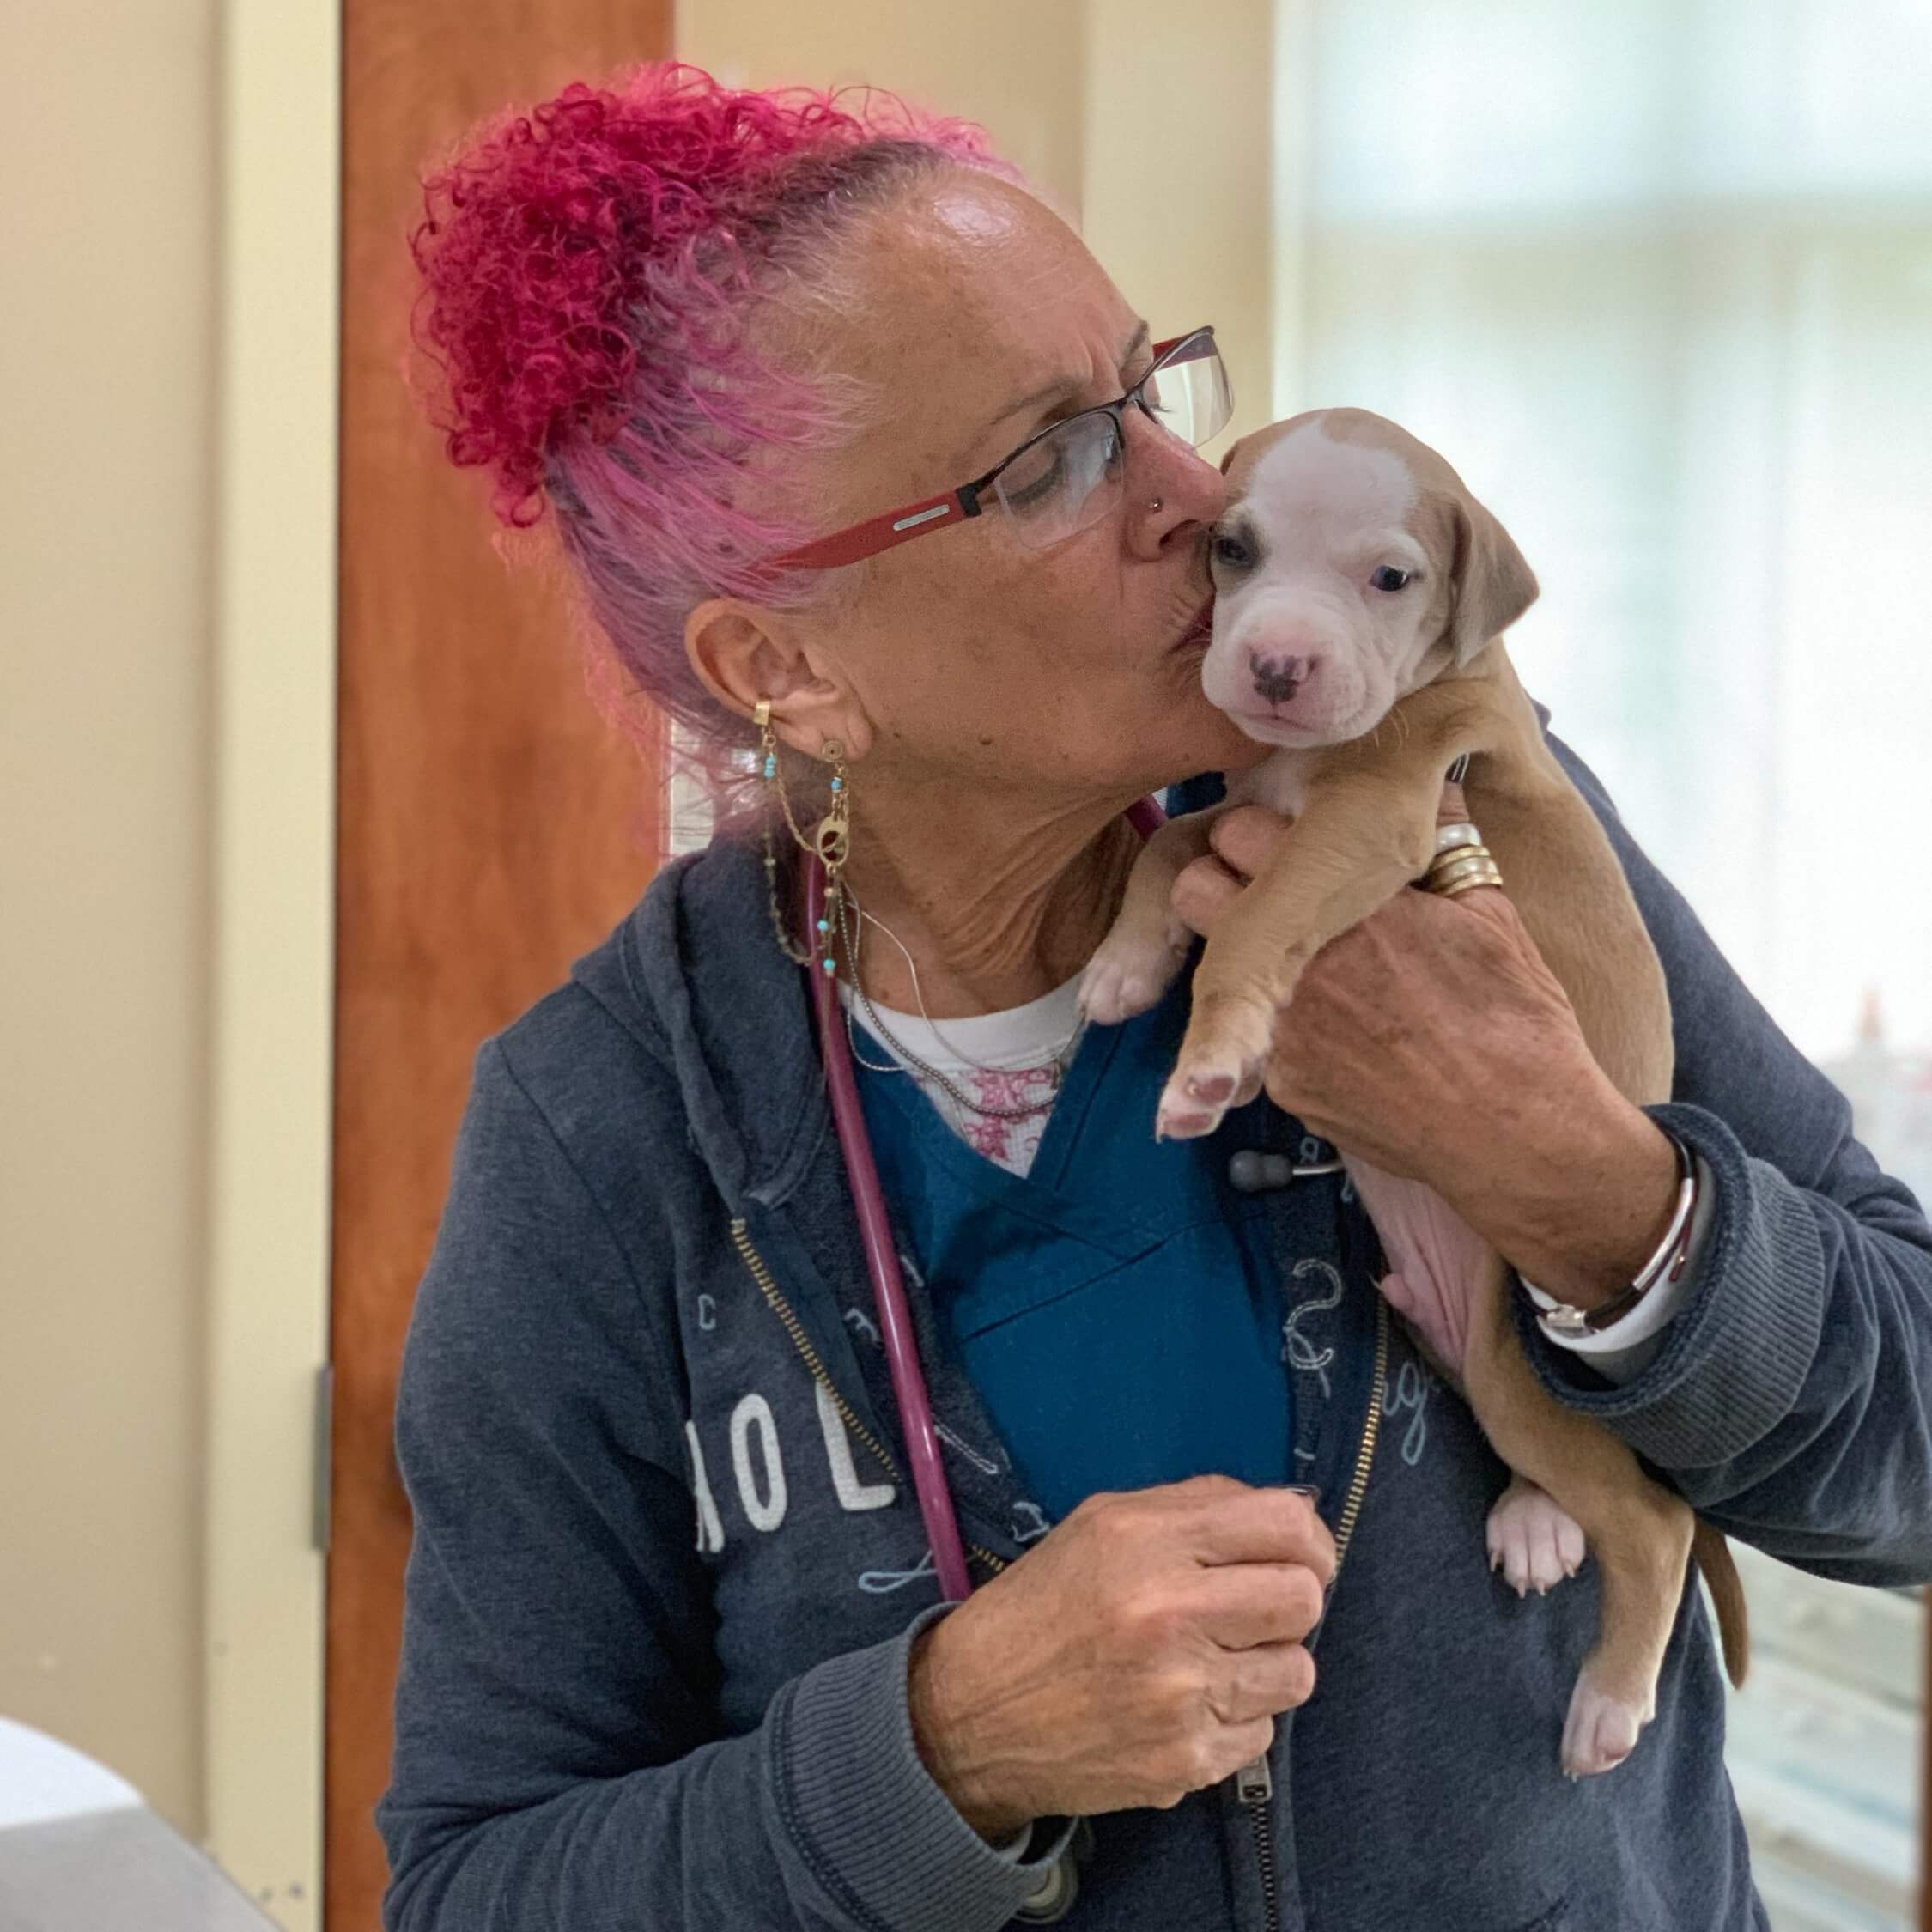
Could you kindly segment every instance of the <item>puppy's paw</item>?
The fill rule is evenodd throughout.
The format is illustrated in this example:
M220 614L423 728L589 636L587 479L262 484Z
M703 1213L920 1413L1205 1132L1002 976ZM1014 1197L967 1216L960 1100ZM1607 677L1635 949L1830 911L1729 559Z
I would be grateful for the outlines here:
M1272 1034L1273 1009L1261 1003L1201 998L1197 981L1194 1011L1174 1071L1163 1091L1156 1125L1159 1138L1194 1138L1213 1132L1230 1108L1245 1104L1260 1093Z
M1078 999L1082 1016L1099 1024L1116 1024L1154 1006L1172 981L1184 961L1185 949L1175 951L1160 933L1137 933L1122 924L1115 927L1090 961L1080 982Z
M1521 1598L1533 1589L1540 1595L1576 1574L1585 1556L1585 1539L1580 1527L1546 1492L1520 1477L1515 1477L1487 1518L1486 1540L1492 1571L1498 1570Z
M1653 1713L1630 1698L1616 1697L1594 1685L1587 1666L1574 1688L1562 1741L1562 1769L1571 1780L1603 1774L1625 1760L1635 1747L1643 1725Z
M1236 1075L1216 1072L1192 1076L1177 1071L1163 1091L1157 1118L1156 1134L1158 1139L1195 1139L1213 1133L1230 1109L1249 1103L1261 1090L1261 1072L1258 1067Z

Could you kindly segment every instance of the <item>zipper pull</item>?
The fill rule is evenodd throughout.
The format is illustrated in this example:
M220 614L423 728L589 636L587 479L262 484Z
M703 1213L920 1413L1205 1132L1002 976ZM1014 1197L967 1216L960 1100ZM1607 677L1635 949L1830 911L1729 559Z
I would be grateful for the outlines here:
M1267 1756L1264 1754L1238 1770L1234 1775L1237 1799L1242 1803L1251 1806L1266 1804L1273 1795L1272 1772Z

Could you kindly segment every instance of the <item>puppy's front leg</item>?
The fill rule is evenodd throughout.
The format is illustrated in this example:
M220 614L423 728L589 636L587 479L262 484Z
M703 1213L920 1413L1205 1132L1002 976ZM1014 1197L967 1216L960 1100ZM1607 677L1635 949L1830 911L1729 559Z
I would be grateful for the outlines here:
M1303 811L1245 893L1222 912L1194 979L1190 1024L1174 1072L1162 1097L1156 1131L1162 1136L1192 1137L1212 1132L1230 1106L1242 1104L1258 1091L1276 1019L1306 966L1323 945L1369 916L1424 871L1432 853L1443 770L1432 755L1400 769L1323 770L1310 782Z
M1170 907L1173 884L1188 865L1208 853L1210 829L1225 806L1217 805L1169 820L1149 838L1132 869L1117 918L1083 974L1079 993L1080 1009L1086 1017L1103 1024L1117 1024L1154 1005L1182 969L1192 937L1176 920Z
M1303 768L1303 803L1292 828L1246 891L1221 914L1194 978L1190 1024L1160 1105L1156 1133L1183 1139L1211 1133L1227 1111L1259 1091L1276 1021L1306 966L1322 945L1375 913L1424 871L1432 855L1443 772L1460 753L1489 753L1515 728L1493 669L1423 685L1399 700L1374 733L1325 749Z

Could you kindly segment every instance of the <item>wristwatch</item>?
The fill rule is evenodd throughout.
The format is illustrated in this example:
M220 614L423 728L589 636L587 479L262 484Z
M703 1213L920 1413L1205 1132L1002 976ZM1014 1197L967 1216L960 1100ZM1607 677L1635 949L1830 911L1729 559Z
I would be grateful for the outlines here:
M1605 1330L1630 1312L1654 1286L1679 1279L1689 1261L1692 1230L1698 1198L1697 1165L1689 1147L1679 1136L1665 1128L1677 1155L1680 1185L1671 1220L1657 1249L1628 1286L1609 1302L1587 1310L1554 1299L1519 1273L1517 1279L1537 1302L1537 1319L1552 1338L1572 1340Z

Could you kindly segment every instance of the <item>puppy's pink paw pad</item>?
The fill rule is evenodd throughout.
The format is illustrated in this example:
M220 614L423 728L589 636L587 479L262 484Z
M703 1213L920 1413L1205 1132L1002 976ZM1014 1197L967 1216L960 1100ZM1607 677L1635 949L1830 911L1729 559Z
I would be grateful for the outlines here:
M1098 1024L1115 1024L1151 1008L1159 999L1180 968L1181 959L1158 940L1149 940L1118 929L1105 940L1088 964L1081 981L1078 999L1082 1015Z
M1635 1705L1596 1689L1585 1676L1578 1680L1566 1721L1562 1747L1562 1765L1565 1775L1572 1780L1606 1773L1625 1760L1635 1748L1645 1716Z
M1082 981L1078 996L1079 1009L1084 1018L1099 1024L1112 1026L1149 1009L1156 997L1145 981L1111 967L1097 969L1091 966Z
M1164 1097L1157 1117L1156 1133L1158 1139L1189 1139L1203 1137L1213 1132L1219 1123L1223 1113L1218 1109L1204 1110L1196 1104L1185 1101L1176 1103Z
M1492 1571L1500 1570L1506 1583L1522 1596L1532 1589L1541 1594L1574 1575L1586 1554L1584 1536L1579 1526L1547 1493L1533 1485L1519 1480L1514 1481L1489 1514L1486 1527L1486 1543Z
M1201 1054L1184 1051L1183 1058L1167 1083L1160 1101L1157 1131L1162 1137L1188 1138L1206 1134L1218 1127L1231 1106L1242 1104L1258 1092L1263 1069L1261 1062L1236 1061L1218 1054Z

